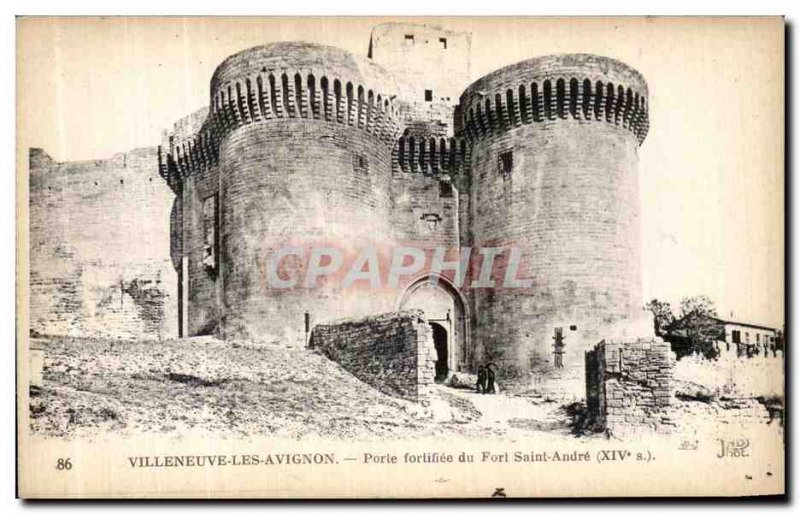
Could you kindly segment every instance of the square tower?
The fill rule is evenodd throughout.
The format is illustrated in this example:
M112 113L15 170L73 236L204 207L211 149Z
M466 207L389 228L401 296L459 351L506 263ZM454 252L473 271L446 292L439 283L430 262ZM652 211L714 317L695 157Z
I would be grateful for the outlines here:
M412 101L427 102L440 102L452 105L458 103L459 96L470 81L471 37L469 33L452 31L429 25L406 23L387 23L375 26L371 34L368 57L391 73L409 84L411 88Z

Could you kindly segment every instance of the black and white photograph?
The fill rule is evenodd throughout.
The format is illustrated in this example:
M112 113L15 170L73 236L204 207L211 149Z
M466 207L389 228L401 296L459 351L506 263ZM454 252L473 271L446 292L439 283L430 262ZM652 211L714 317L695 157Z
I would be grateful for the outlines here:
M430 17L22 17L17 24L17 266L18 480L22 498L402 498L752 496L785 494L785 462L784 20L779 17Z

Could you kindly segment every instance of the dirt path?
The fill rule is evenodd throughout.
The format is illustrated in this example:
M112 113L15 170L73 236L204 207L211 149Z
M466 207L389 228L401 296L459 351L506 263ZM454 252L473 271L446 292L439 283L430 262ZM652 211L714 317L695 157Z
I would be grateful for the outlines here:
M568 419L555 403L535 403L529 398L513 396L508 396L504 394L479 394L474 391L461 389L445 388L448 392L471 403L481 413L480 417L476 420L476 424L482 427L529 434L532 431L559 431L566 430Z

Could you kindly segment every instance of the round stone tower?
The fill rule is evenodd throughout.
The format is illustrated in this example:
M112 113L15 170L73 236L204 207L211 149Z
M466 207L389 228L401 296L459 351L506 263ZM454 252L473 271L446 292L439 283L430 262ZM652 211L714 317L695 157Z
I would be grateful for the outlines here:
M532 288L477 288L470 290L475 312L481 313L475 319L476 358L496 361L508 375L531 370L535 376L567 378L582 373L584 353L611 324L633 318L641 309L638 149L648 131L647 86L640 73L617 60L591 55L578 54L549 56L527 60L495 71L470 85L460 98L460 134L470 142L470 204L465 242L473 247L514 246L522 251L519 277L532 279ZM556 330L563 334L563 346L554 346Z
M350 249L391 244L390 211L391 151L399 131L395 108L396 83L379 66L336 48L306 43L282 42L245 50L226 59L216 70L211 81L211 123L219 136L220 277L222 281L222 307L221 332L223 336L284 337L296 341L303 335L307 312L314 321L392 309L371 300L369 291L343 298L342 293L319 284L304 284L305 262L312 247L336 247L348 256ZM271 270L280 249L286 250L275 276Z

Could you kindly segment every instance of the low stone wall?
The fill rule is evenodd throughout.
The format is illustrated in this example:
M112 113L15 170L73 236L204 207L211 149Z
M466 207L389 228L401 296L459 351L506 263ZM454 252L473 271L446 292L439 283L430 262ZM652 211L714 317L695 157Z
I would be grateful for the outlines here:
M408 310L334 323L317 325L312 332L309 345L330 359L336 362L361 380L382 392L394 396L415 401L425 400L434 381L436 354L432 339L431 329L421 310Z
M645 338L602 341L585 354L587 407L590 420L595 428L617 434L645 429L653 429L660 432L668 431L669 426L673 424L668 415L672 397L673 357L669 344L658 338Z
M707 359L700 355L686 356L676 361L674 375L675 381L691 384L696 384L705 388L715 397L742 398L773 397L782 397L784 393L784 364L782 352L777 352L777 357L770 354L766 357L762 355L750 357L738 357L735 352L725 352L716 359Z

